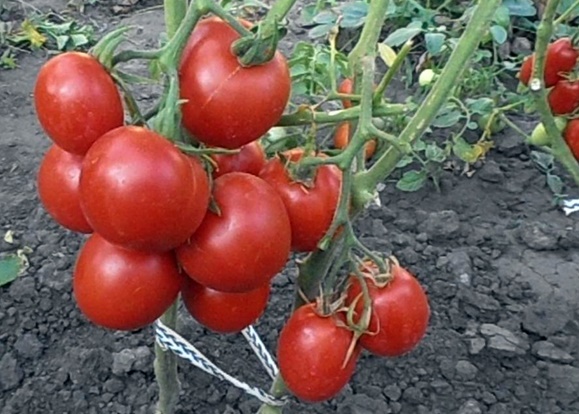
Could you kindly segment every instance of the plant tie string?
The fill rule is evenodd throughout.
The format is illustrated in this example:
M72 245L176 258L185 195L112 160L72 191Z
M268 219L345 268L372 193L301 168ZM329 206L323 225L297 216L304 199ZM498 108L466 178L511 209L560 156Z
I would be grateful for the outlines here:
M579 199L571 199L569 200L563 200L563 210L568 217L571 213L579 212Z
M209 374L226 381L250 395L254 396L264 403L275 406L281 406L287 403L288 398L276 398L259 388L250 385L231 376L219 368L196 348L177 333L165 325L158 319L155 324L155 331L156 341L163 350L169 350L179 357L187 360L192 364ZM272 357L266 348L255 330L250 326L242 331L244 336L268 373L270 377L275 378L278 372L278 369Z

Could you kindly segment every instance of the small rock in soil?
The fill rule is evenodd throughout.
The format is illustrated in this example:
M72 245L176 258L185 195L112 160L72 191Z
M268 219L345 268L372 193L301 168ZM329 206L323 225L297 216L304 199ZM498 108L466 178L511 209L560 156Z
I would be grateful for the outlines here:
M133 369L133 365L137 360L137 356L135 350L131 349L124 349L117 353L113 353L113 361L112 372L117 375L122 375L129 372Z
M24 376L24 374L16 357L11 352L7 352L0 360L0 387L2 391L10 390L18 386L22 380Z
M571 319L572 315L572 310L567 302L557 295L552 294L543 296L535 303L529 306L526 310L522 323L525 330L539 335L546 338L563 329Z
M573 366L553 364L549 363L547 366L547 375L549 379L549 388L553 394L562 404L567 405L579 399L579 368Z
M540 341L533 344L532 350L533 354L543 359L552 361L557 362L570 363L574 358L570 354L556 347L553 343L546 341Z
M397 401L401 398L402 393L401 389L395 384L391 384L391 385L386 386L384 390L384 395L385 395L392 401Z
M485 164L483 168L479 171L478 176L481 180L492 183L499 183L504 181L505 177L503 172L500 167L498 163L493 160L488 160Z
M365 414L388 413L389 409L388 405L385 401L373 399L364 394L357 394L343 400L345 401L337 406L337 412L340 414Z
M521 241L530 248L537 251L549 250L553 250L557 248L559 236L554 229L544 222L535 221L533 222L526 222L521 225L518 232Z
M430 213L424 222L419 226L419 230L427 234L430 240L438 238L452 238L459 232L460 226L460 220L458 214L452 210L445 210L443 211Z
M503 154L508 157L516 157L523 153L525 146L524 141L516 134L510 133L508 134L502 134L500 138L496 140L496 147L498 152Z
M482 410L480 406L479 402L473 399L469 399L462 405L461 406L457 412L457 414L482 414Z
M448 263L447 266L448 270L458 277L463 274L472 275L472 262L468 252L463 249L457 249L447 254Z
M457 362L455 368L456 372L462 379L467 380L471 380L475 378L478 372L478 368L467 360L461 360Z
M483 336L487 337L487 348L516 354L525 354L529 347L528 342L524 339L518 337L510 331L493 324L482 324L480 330Z
M484 348L486 344L486 342L484 338L470 338L468 342L469 348L469 352L471 355L475 355L480 353Z
M14 349L15 349L19 356L30 359L34 359L38 358L42 355L43 349L43 345L38 339L36 335L32 333L26 333L18 338L14 345Z

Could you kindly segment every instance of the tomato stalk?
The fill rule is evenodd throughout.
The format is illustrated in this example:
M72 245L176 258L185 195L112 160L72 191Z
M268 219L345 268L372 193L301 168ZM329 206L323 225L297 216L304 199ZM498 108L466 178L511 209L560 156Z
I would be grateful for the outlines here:
M410 51L413 45L413 41L409 40L403 46L397 55L394 61L383 76L374 93L374 102L379 103L383 96L386 89L400 68Z
M562 23L564 21L568 18L569 18L571 14L579 8L579 0L576 0L573 4L568 7L554 22L555 26Z
M154 370L159 390L159 398L156 410L156 414L173 414L178 401L180 388L177 371L177 358L171 351L162 349L159 344L155 342L155 353ZM177 302L176 300L160 319L165 325L171 329L175 330L177 323Z
M545 68L547 50L553 30L553 20L560 0L551 0L547 2L542 19L537 31L537 38L535 48L535 57L532 76L529 85L536 104L536 108L547 133L551 138L551 153L568 171L577 185L579 185L579 166L569 147L562 136L556 124L548 102L548 94L543 80Z
M476 49L489 25L494 12L501 0L489 0L479 2L471 17L471 19L443 71L437 80L432 89L408 124L399 136L399 146L403 149L423 134L442 106L447 100L450 92L456 84L457 79L462 75L470 58ZM390 175L403 155L401 151L393 146L390 146L371 168L356 175L354 187L353 204L356 210L363 209L365 205L375 197L375 187Z
M164 0L164 12L165 24L167 35L170 39L174 35L178 28L186 12L188 4L188 0Z

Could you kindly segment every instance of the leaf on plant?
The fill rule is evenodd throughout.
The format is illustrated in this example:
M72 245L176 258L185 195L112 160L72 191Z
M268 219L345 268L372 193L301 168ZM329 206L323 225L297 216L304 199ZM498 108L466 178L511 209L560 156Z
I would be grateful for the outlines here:
M537 10L532 0L503 0L503 6L507 7L509 12L511 16L526 17L531 17L537 15Z
M314 39L319 37L326 36L330 32L334 25L332 24L325 24L314 27L308 33L308 37Z
M462 117L462 113L457 110L450 110L438 115L432 123L431 125L435 127L442 128L447 128L452 126L459 122Z
M57 44L57 48L59 51L63 51L66 49L66 45L70 39L69 36L65 35L58 35L60 36L56 36L55 39Z
M495 43L500 44L498 45L504 44L507 39L508 35L506 29L501 26L497 25L494 25L490 27L490 32L492 36Z
M510 15L509 8L504 5L500 5L496 10L493 19L494 22L499 25L507 29L510 25Z
M442 48L446 39L446 35L442 33L425 33L425 39L426 47L428 51L431 55L436 56L442 51Z
M553 174L548 172L546 176L546 178L547 184L550 190L556 195L560 195L562 194L564 189L564 185L563 182L559 176Z
M313 21L314 23L319 24L333 24L337 21L337 16L333 13L330 11L323 11L314 16Z
M6 49L2 54L0 57L0 67L7 69L13 69L17 67L16 60L16 59L11 49Z
M446 155L443 149L438 146L439 145L433 144L428 144L425 149L424 153L427 159L427 160L438 163L443 163L446 159Z
M379 43L378 46L378 50L380 58L381 58L388 67L391 67L394 62L396 59L397 55L395 51L389 46L383 43Z
M27 19L22 22L21 27L22 34L24 39L25 40L30 43L31 48L36 49L41 48L47 40L45 36L38 32L37 28L34 25L30 20Z
M354 1L356 2L347 3L341 8L343 15L343 17L339 25L344 28L355 28L361 26L364 22L368 13L369 6L368 2L364 1Z
M403 156L398 162L396 166L398 168L403 168L409 165L413 162L413 157L406 155L407 156Z
M405 27L396 30L389 35L384 41L384 43L392 47L399 46L405 43L417 35L424 31L422 28L412 27Z
M492 99L487 97L483 97L476 99L467 99L466 102L468 109L474 114L486 114L491 113L494 107L494 103Z
M452 149L454 154L463 161L469 164L471 164L475 162L479 159L480 155L479 149L478 149L473 145L470 144L460 136L455 137Z
M411 170L405 172L401 178L397 183L396 186L399 190L407 192L413 192L418 190L423 187L427 179L427 174L425 170Z
M16 279L22 272L24 265L18 255L13 254L0 258L0 286L6 285Z
M539 151L531 151L531 159L540 170L544 172L548 172L552 170L554 165L554 155Z

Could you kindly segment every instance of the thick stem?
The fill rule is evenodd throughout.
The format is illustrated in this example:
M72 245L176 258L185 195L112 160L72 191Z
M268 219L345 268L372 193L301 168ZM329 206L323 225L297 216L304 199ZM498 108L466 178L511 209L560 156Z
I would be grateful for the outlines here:
M156 414L173 414L178 401L180 388L177 372L177 358L172 352L162 349L155 341L155 356L154 369L157 382L159 389L159 398L156 411ZM177 302L176 300L160 319L169 328L176 330L177 318Z
M561 23L571 16L572 13L579 9L579 0L576 0L573 4L569 6L569 8L562 13L554 22L555 26Z
M376 46L383 26L385 21L386 13L388 8L389 0L374 0L370 2L370 9L363 28L358 42L354 48L350 53L348 59L351 68L356 68L363 56L371 55L375 55Z
M374 101L379 102L382 98L387 87L390 83L400 68L406 57L410 51L413 45L413 41L409 40L403 46L397 55L396 58L383 77L381 81L376 89L374 93Z
M187 0L164 0L164 11L165 23L167 35L170 39L174 35L178 28L186 12L187 8Z
M473 13L470 21L443 71L430 92L406 127L399 136L400 146L405 147L422 135L442 106L446 102L451 91L464 71L468 61L476 49L487 28L495 10L499 6L500 0L480 1ZM375 187L385 179L395 168L403 153L391 146L369 170L357 174L354 187L355 189L353 202L355 209L362 209L374 196Z

